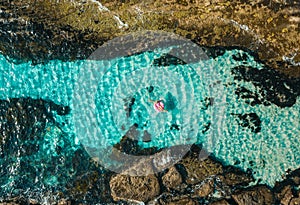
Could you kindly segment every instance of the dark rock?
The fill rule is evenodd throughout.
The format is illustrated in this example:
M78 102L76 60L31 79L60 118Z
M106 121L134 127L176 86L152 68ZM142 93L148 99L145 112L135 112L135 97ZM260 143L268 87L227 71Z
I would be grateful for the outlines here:
M280 204L285 205L289 205L290 202L292 198L294 198L292 191L292 187L289 185L285 186L276 196L277 198L280 202Z
M234 55L232 56L235 61L247 61L248 60L248 56L244 53L243 55L239 54Z
M0 138L0 144L2 147L2 152L6 154L11 153L11 154L16 153L20 148L20 144L23 144L23 149L21 149L22 154L29 154L39 148L34 146L30 140L34 141L39 139L45 131L47 123L51 123L56 124L53 115L54 111L61 115L67 115L70 111L70 107L58 105L50 101L46 101L41 99L23 98L13 98L8 100L0 100L0 131L1 129ZM27 139L27 143L22 143L26 141Z
M259 117L256 113L248 113L246 114L233 114L235 115L241 120L240 125L243 127L249 128L251 131L252 132L256 133L260 132L261 128L261 121Z
M286 175L284 180L279 182L276 182L274 188L274 192L280 195L283 189L286 189L286 187L296 187L300 185L300 169L297 169L293 171L288 171L287 175Z
M62 4L53 4L50 2L44 1L36 4L32 1L20 2L22 1L4 1L1 5L1 20L0 25L2 33L0 37L1 49L9 59L17 63L30 61L34 64L40 63L44 63L52 59L68 60L77 59L85 59L92 53L94 49L105 42L109 38L98 38L87 30L84 31L69 25L61 25L65 23L58 23L63 16L73 15L75 11L71 12L66 10L64 11ZM49 6L57 8L61 6L59 13L54 10L49 12ZM57 18L56 14L61 16Z
M202 131L203 134L208 131L211 125L210 121L208 124L204 125L204 129Z
M298 96L300 95L300 78L290 78L283 74L273 69L264 69L260 70L256 68L250 67L240 66L233 69L232 72L236 80L242 81L251 82L256 86L260 96L262 96L262 99L258 100L256 96L256 102L251 104L252 105L264 103L265 100L267 104L268 103L272 103L280 107L290 107L294 105ZM241 90L237 90L237 95L245 99L248 95L249 98L253 98L250 94L251 90L247 95Z
M225 183L226 185L233 186L245 186L249 184L249 183L253 181L253 178L248 177L246 174L239 175L235 173L226 173L225 175L224 173L224 178L221 178L224 184Z
M274 196L271 190L265 186L255 186L257 187L252 187L247 190L242 191L233 195L232 196L232 197L237 204L240 205L259 205L264 204L269 205L273 205L275 201Z
M202 49L204 49L204 51L209 57L214 58L218 57L219 56L224 55L225 51L226 53L226 49L227 48L218 46L212 47L206 46Z
M262 104L266 106L268 106L271 104L265 100L264 99L264 98L257 93L255 93L249 90L242 86L237 88L236 89L235 94L241 98L246 100L246 103L251 104L249 105L254 106L258 104Z
M115 148L121 152L125 153L129 155L134 155L138 156L143 155L152 155L160 151L161 150L155 147L149 148L143 148L138 145L138 140L135 140L133 135L132 137L132 134L137 131L132 129L130 129L130 131L128 133L129 136L126 135L122 137L120 143L115 144L114 147Z
M238 186L245 186L249 185L249 183L254 181L254 180L253 176L239 169L232 166L227 166L224 171L223 177L221 177L222 182L225 183L225 184L236 188Z
M299 205L300 203L300 193L299 191L297 197L291 199L290 203L288 204L291 205Z
M129 99L125 99L124 102L124 107L126 114L127 117L130 117L131 115L132 110L132 106L133 106L135 102L135 98L131 98Z
M172 124L170 128L171 130L175 130L174 129L179 131L180 129L179 125L175 124Z
M154 88L153 86L149 86L148 88L147 86L147 89L149 93L153 92Z
M179 65L184 65L187 63L183 61L183 60L176 57L172 55L168 54L165 54L159 58L154 60L153 63L154 66L162 66Z
M300 168L297 169L289 173L286 177L286 178L291 179L296 186L300 185Z
M279 182L276 183L274 189L275 195L277 199L278 203L285 205L287 204L289 205L296 204L300 204L300 193L297 187L299 186L300 182L300 169L297 169L293 171L288 171L288 173L283 181Z

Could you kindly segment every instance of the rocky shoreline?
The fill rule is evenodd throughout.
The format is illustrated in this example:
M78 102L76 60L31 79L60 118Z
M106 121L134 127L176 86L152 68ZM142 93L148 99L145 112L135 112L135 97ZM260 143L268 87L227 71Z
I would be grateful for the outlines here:
M216 46L239 47L253 51L262 62L292 78L288 82L292 90L286 91L283 85L288 81L274 80L258 85L266 90L270 87L276 87L275 92L287 96L284 101L273 96L273 91L269 90L263 100L253 97L253 103L277 103L281 108L293 105L300 92L297 86L299 81L296 77L300 77L300 5L298 1L262 0L250 1L232 1L219 0L214 3L207 1L164 0L159 2L149 1L106 1L101 2L89 0L85 1L61 1L57 4L50 0L39 1L31 0L14 1L5 0L0 3L0 52L13 62L18 63L30 61L34 64L44 63L52 59L57 59L65 61L87 58L92 52L108 40L128 33L146 30L161 30L175 33L185 37L202 46L212 47ZM193 145L191 151L173 166L162 172L141 177L109 172L88 157L83 148L73 152L68 165L76 171L73 179L67 179L65 192L58 192L60 202L53 200L53 204L91 204L93 199L99 203L110 204L137 204L141 202L163 205L170 204L232 204L236 205L251 204L280 204L287 205L300 204L300 168L289 172L281 182L277 182L274 187L269 187L254 181L250 169L246 172L231 166L226 166L212 155L205 159L199 159L200 145ZM26 140L35 138L38 134L44 134L51 129L45 125L49 121L57 126L50 110L54 110L60 115L66 115L70 112L69 108L43 100L21 99L0 102L3 109L9 111L1 113L1 121L5 119L12 124L1 124L1 149L11 151L6 139L14 139L14 134L22 134L25 139L18 139L24 147L24 156L33 154L39 149L31 144L22 144ZM137 143L126 137L115 148L135 154L155 153L161 151L154 148L146 151L138 147ZM262 83L261 73L241 67L237 69L237 76L251 77ZM39 204L37 201L22 196L8 199L0 204ZM256 119L253 131L259 133L259 121ZM31 134L23 135L29 126L35 128ZM250 94L241 89L237 94L243 96ZM212 55L218 55L214 49L206 49ZM237 116L243 120L250 118L246 116ZM272 78L272 72L263 74ZM56 152L60 156L61 151L58 146ZM284 79L284 75L278 75L280 79ZM16 129L21 124L22 130ZM220 48L217 52L223 52Z
M296 77L300 76L299 30L300 16L300 5L298 1L265 0L247 1L233 1L219 0L212 3L208 1L165 0L160 2L146 1L106 1L100 2L95 0L79 1L65 1L55 2L50 0L40 1L29 0L15 1L4 0L0 5L0 24L1 28L0 43L0 52L17 62L31 61L35 64L46 62L51 59L70 60L87 58L91 53L109 39L133 32L148 30L161 30L175 33L187 38L202 46L236 46L251 50L258 54L259 58L271 67L279 70L290 76Z
M261 184L252 177L250 169L246 172L232 166L225 166L219 161L212 156L202 159L199 155L201 150L201 146L193 145L188 153L177 163L161 173L144 176L131 176L124 174L114 174L110 180L110 186L112 198L116 201L121 200L130 204L138 204L142 202L146 202L151 205L180 204L239 204L237 205L254 204L296 204L300 202L300 192L296 189L300 184L300 179L299 170L296 170L287 175L285 180L279 182L273 187L269 187L265 185Z
M300 203L300 192L298 188L300 184L300 169L288 172L284 180L276 183L274 187L269 187L254 180L250 169L246 172L232 166L226 166L220 161L211 155L203 158L201 145L193 145L190 150L180 161L160 172L143 176L129 176L127 170L119 174L106 170L89 157L82 147L67 153L68 147L56 147L55 155L69 157L70 165L49 164L47 170L57 166L67 171L71 168L74 172L72 177L66 179L65 191L51 192L47 195L49 204L91 204L95 203L106 204L138 204L145 203L150 205L193 204L207 204L216 205L220 204L249 205L271 204L295 205ZM37 137L50 130L46 122L54 123L58 127L64 125L56 124L52 114L52 110L61 115L67 115L70 111L68 107L57 105L50 101L36 100L29 98L17 98L7 101L0 101L1 108L1 121L6 122L2 126L9 126L1 137L1 147L6 153L11 150L11 146L6 139L15 140L14 135L24 133L28 127L36 127L35 131L23 136L18 142L18 146L25 147L26 142L30 142L31 152L20 153L21 161L28 156L34 156L38 150ZM125 136L115 148L128 154L143 155L159 153L162 151L154 148L144 150L130 137ZM41 204L35 198L27 198L21 191L19 196L10 197L0 203L1 204ZM129 168L131 172L141 167L137 165ZM148 171L155 168L155 163L151 166L145 167ZM53 174L61 176L61 181L65 177L59 172ZM24 176L30 185L30 175ZM24 164L24 171L31 167ZM21 131L15 128L21 123ZM163 152L161 159L165 158ZM50 160L55 160L52 155ZM142 166L147 163L142 162ZM32 149L37 146L36 150Z

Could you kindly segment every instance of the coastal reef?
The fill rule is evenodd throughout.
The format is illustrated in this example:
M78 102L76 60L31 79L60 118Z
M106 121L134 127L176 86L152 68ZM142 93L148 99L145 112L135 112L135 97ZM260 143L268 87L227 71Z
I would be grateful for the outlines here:
M105 1L89 0L85 1L73 0L60 1L46 0L42 1L28 0L3 0L0 5L0 24L1 28L0 43L0 51L10 59L16 62L31 61L36 64L52 59L70 60L75 59L84 59L105 42L115 37L134 32L149 30L160 30L175 33L187 38L202 46L212 46L239 47L251 50L257 53L260 59L271 67L294 77L300 76L300 37L299 33L300 15L300 2L295 0L288 1L276 0L235 1L219 0L213 2L206 0L171 0L155 1L151 0L143 1L128 0L120 1Z

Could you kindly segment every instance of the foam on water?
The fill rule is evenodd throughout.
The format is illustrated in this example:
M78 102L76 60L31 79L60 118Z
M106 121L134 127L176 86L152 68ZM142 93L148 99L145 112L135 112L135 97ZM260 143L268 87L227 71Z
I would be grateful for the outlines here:
M203 143L207 149L228 164L233 164L239 161L239 166L244 169L251 168L256 179L262 179L262 183L273 185L276 180L280 180L283 173L288 169L297 169L300 164L299 112L300 108L299 97L296 104L291 107L281 108L273 104L269 106L260 105L250 106L245 99L241 99L236 96L234 91L237 86L242 86L254 91L255 87L251 82L237 82L231 72L234 67L245 65L260 69L266 69L263 65L255 61L252 56L243 51L237 49L227 51L219 57L195 63L191 65L171 65L167 67L152 66L151 62L161 54L157 53L147 52L138 55L107 60L89 62L91 66L107 67L106 73L96 89L97 93L95 98L98 123L106 123L106 126L101 126L101 132L107 137L98 142L97 146L109 147L118 142L133 123L143 124L145 129L153 137L151 141L146 143L141 140L141 135L138 136L139 144L144 147L163 147L186 143ZM72 107L73 88L83 61L63 62L54 60L44 65L33 66L29 63L17 65L8 63L4 57L0 55L0 99L25 97L40 98L53 101L58 104L68 105ZM192 73L190 66L199 67L205 72L205 68L214 67L218 81L214 82L222 87L225 91L219 100L223 104L215 114L220 115L220 122L212 122L211 129L203 134L189 138L184 135L179 135L174 131L166 132L165 125L177 124L181 126L183 131L190 134L189 126L197 127L199 132L203 130L203 126L210 122L212 113L208 110L203 109L205 98L210 96L206 86L205 82L211 83L214 79L207 81L204 74L198 75ZM256 113L260 118L262 127L260 132L255 133L240 126L236 118L233 114ZM160 98L170 98L176 106L169 113L155 113L148 99L156 100ZM59 143L60 132L54 128L46 134L44 147L40 156L49 154L51 150L51 144ZM13 171L18 169L17 160L15 164L10 165L11 172L6 174L9 179L0 186L9 189L11 183L18 178L11 177L14 173L21 174L21 171ZM63 131L69 133L71 137L74 133L71 115L62 117L55 116L58 122L68 122ZM136 99L132 109L131 117L127 117L124 108L124 99ZM248 56L247 61L236 61L231 57L236 54L244 54ZM55 176L44 181L45 184L58 184ZM208 137L213 129L218 129L218 135L213 138ZM194 103L194 108L186 104L186 100ZM195 107L201 111L193 116ZM153 86L153 93L148 91L149 86ZM140 78L139 71L147 74ZM93 144L92 140L83 142ZM163 125L158 121L164 121ZM186 121L187 115L190 120Z

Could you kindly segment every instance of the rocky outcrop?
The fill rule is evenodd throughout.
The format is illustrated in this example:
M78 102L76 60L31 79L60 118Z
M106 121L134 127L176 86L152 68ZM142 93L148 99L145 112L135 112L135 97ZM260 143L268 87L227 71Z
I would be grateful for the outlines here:
M101 198L102 203L108 203L112 201L109 186L109 181L111 173L94 163L83 149L74 144L74 138L63 131L66 121L55 121L59 117L63 118L71 112L68 106L60 105L48 100L28 98L12 98L7 100L0 100L0 156L1 160L0 171L0 179L1 183L0 196L0 203L9 204L56 204L61 198L72 199L76 203L82 202L84 197L85 202L89 204L95 204L95 198ZM11 183L8 187L4 185ZM15 190L13 194L11 190Z
M195 188L195 192L197 196L202 197L208 197L212 192L213 194L214 188L214 181L211 179L209 179L205 181L199 186Z
M229 205L229 203L224 199L222 200L213 202L208 205Z
M247 186L254 179L246 173L236 168L224 166L222 166L220 162L211 157L204 159L199 158L201 147L194 145L188 153L177 163L161 173L157 173L156 175L134 176L124 175L126 171L122 174L118 174L111 178L110 183L113 198L117 201L121 199L127 201L135 200L145 202L150 201L149 204L177 204L183 203L194 204L202 203L221 198L230 197L235 191L238 186L242 187ZM154 164L152 167L146 167L147 170L155 168ZM132 173L131 169L126 173ZM215 198L217 194L219 197Z
M162 182L165 187L170 190L170 189L174 189L178 188L179 185L181 185L183 180L181 175L178 171L175 166L172 166L162 177Z
M286 179L281 182L276 183L275 187L274 188L275 195L277 199L277 202L283 205L289 205L300 204L300 192L297 188L300 184L300 169L298 169L294 171L289 173L286 177Z
M237 193L233 195L232 196L232 197L237 204L240 205L259 205L263 204L270 205L274 204L275 200L275 199L271 190L268 188L264 186L259 186L257 187L252 187L252 188L245 191L240 192L242 193Z
M186 204L199 204L222 205L232 204L247 205L264 204L268 205L279 204L286 204L290 205L299 203L299 193L296 189L297 184L299 184L299 170L290 173L285 180L279 183L273 188L263 185L256 185L248 186L255 181L249 172L245 172L233 166L223 166L217 160L212 157L204 159L199 158L199 154L202 149L198 146L192 146L191 151L186 154L183 159L163 172L156 175L152 175L140 177L135 177L125 176L118 174L111 178L110 184L114 200L137 201L148 202L149 205ZM146 183L148 188L145 192ZM152 197L145 196L151 195Z
M146 202L160 194L160 187L159 182L156 176L152 175L144 176L132 176L119 174L117 175L112 177L110 181L110 186L113 199L117 201L118 200L131 200L142 201Z
M162 198L158 199L157 202L150 202L149 205L151 204L155 205L175 205L180 204L192 205L196 205L200 204L195 200L194 201L191 197L184 195L173 196L169 194L165 194Z
M195 0L191 1L182 0L178 1L173 0L153 1L142 2L133 0L129 1L100 1L95 0L81 1L54 1L16 0L10 1L6 0L1 3L0 23L1 27L0 46L1 52L12 59L23 61L32 60L35 64L50 59L58 59L69 60L88 57L90 53L109 39L132 32L144 30L162 30L172 32L188 38L203 46L237 46L249 49L257 53L260 59L272 67L276 68L291 76L300 76L299 29L300 15L299 1L236 1L220 0L212 2Z
M186 182L188 184L194 184L198 183L202 181L210 176L213 176L219 174L223 172L222 166L223 165L215 161L210 157L209 157L202 159L197 156L198 155L200 150L195 150L195 152L192 152L190 156L183 159L178 163L182 165L183 165L187 173Z

